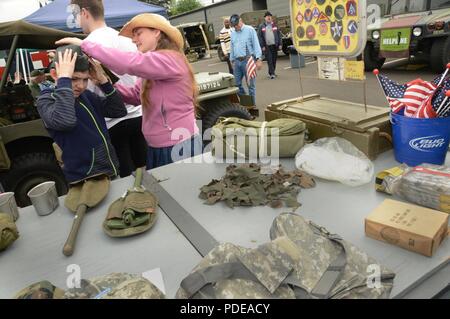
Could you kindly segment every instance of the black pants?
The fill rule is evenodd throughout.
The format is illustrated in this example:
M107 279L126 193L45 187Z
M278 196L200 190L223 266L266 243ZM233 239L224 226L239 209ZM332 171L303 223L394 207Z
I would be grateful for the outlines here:
M273 45L269 45L271 46L266 46L265 54L269 69L269 75L275 75L276 66L278 54L278 50L277 46Z
M124 120L115 125L109 129L109 134L113 145L116 151L119 160L120 170L120 177L125 177L130 175L137 168L146 166L147 158L147 151L148 145L142 133L142 117L135 118Z

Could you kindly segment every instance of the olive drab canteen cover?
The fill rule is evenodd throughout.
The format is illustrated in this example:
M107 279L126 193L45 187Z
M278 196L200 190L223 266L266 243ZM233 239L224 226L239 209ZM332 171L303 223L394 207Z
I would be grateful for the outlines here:
M337 235L329 233L326 229L306 220L297 214L287 213L278 216L274 221L270 230L271 241L253 250L228 243L220 244L207 255L181 283L176 298L224 298L228 299L245 298L297 298L301 299L318 298L388 298L393 286L394 273L354 246ZM372 278L373 271L368 270L378 266L380 277Z
M109 208L107 216L103 224L103 229L105 233L112 237L126 237L136 235L144 232L150 229L155 223L157 215L158 199L150 192L142 187L135 187L132 189L128 190L126 194L112 203Z
M0 213L0 252L8 248L14 241L18 239L19 235L18 229L10 215L4 213Z
M294 157L303 145L304 147L306 126L301 120L289 118L278 119L268 122L263 122L246 120L239 118L232 117L228 118L219 118L218 123L212 128L212 151L213 155L219 158L229 158L227 157L242 158L281 157ZM257 146L257 154L250 153L252 144ZM238 143L240 136L245 143ZM273 141L278 144L278 149L273 145Z

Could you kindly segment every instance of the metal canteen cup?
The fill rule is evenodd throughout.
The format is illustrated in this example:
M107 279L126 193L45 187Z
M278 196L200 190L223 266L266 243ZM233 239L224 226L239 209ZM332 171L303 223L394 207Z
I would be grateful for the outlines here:
M55 211L59 204L58 196L56 191L55 182L51 181L39 184L32 189L27 194L31 201L36 211L39 216L45 216L50 214Z

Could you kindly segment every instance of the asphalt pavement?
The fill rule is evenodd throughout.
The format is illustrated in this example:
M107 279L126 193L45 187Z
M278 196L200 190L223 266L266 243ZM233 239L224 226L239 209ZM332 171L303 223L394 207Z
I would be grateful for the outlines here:
M306 58L306 67L298 69L292 69L290 66L290 58L280 52L276 72L278 77L273 80L267 77L268 67L265 61L263 67L258 73L256 88L256 102L257 106L260 111L260 119L263 119L264 109L271 103L310 94L319 94L324 97L364 104L365 100L368 105L384 106L387 107L387 103L376 78L371 72L366 72L366 81L344 81L324 80L318 79L318 62L311 58ZM405 83L413 80L417 78L421 78L425 80L432 80L438 75L432 72L427 66L421 65L410 65L404 60L389 60L382 69L381 73L400 83ZM221 62L214 54L211 58L203 59L193 63L195 72L228 72L228 70L226 62ZM366 97L364 97L364 85L366 88Z

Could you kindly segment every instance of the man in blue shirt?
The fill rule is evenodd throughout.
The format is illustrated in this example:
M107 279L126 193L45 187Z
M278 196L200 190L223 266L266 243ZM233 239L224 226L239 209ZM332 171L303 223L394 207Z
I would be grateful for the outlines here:
M261 59L262 53L260 45L256 31L252 27L245 25L237 14L233 14L230 18L230 24L235 30L231 33L231 37L230 60L233 66L234 74L237 86L239 87L239 95L247 95L242 85L242 80L244 76L246 77L249 94L252 98L254 106L256 103L256 79L255 77L248 79L246 73L246 67L250 57L256 61L256 66L259 71L262 67L262 63Z

